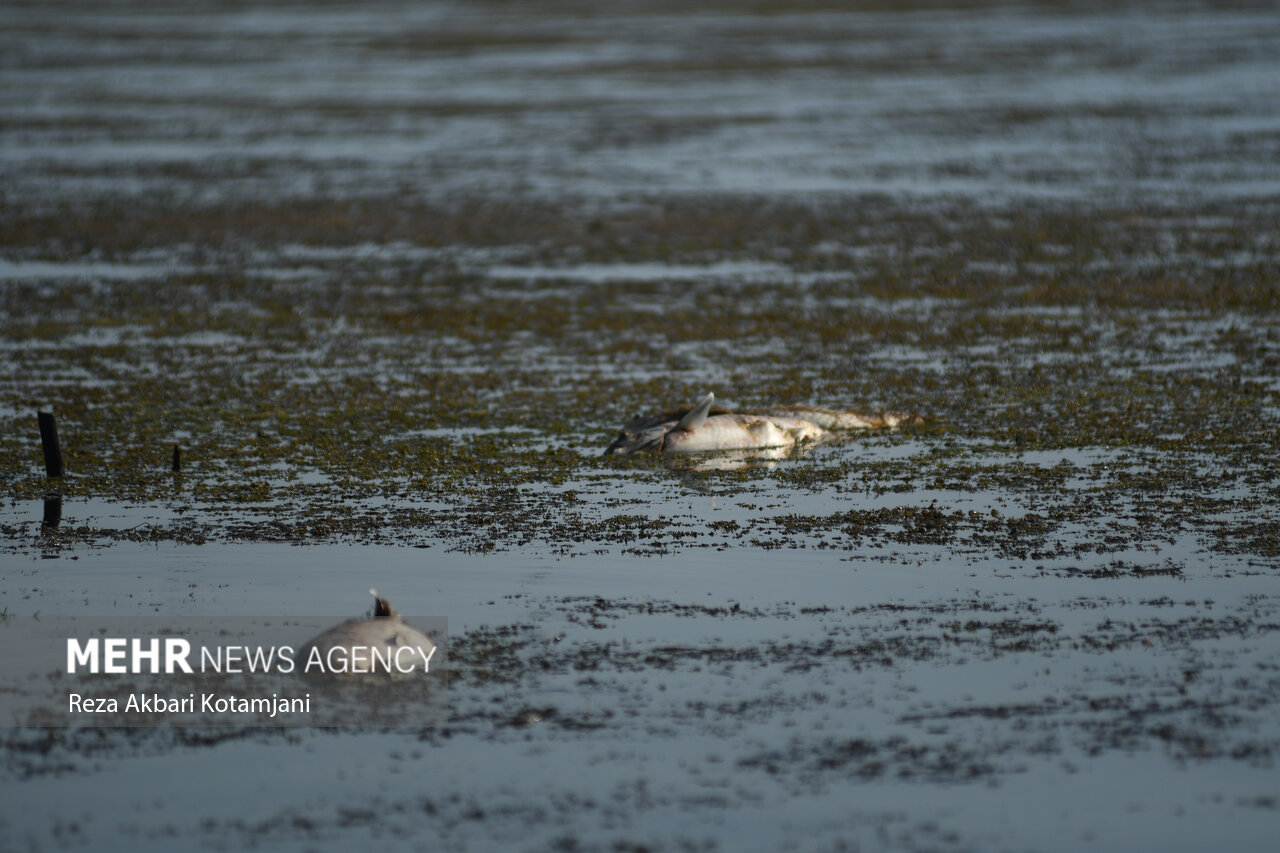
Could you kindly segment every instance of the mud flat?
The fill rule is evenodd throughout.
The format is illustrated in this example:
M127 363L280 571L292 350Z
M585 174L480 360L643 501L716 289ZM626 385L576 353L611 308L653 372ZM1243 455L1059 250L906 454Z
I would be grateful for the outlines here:
M309 635L357 611L374 585L405 611L450 619L448 723L411 729L5 729L0 776L0 847L72 848L105 842L167 850L178 836L211 847L337 848L375 836L387 847L562 849L1270 849L1277 821L1280 586L1280 184L1276 184L1280 23L1252 6L937 5L705 4L695 15L669 4L277 4L261 8L133 3L73 10L6 3L0 16L0 351L0 642L28 642L56 618L103 627ZM923 412L924 425L860 435L783 456L602 457L618 428L638 413L689 404L709 390L733 408L800 404ZM56 412L68 471L59 483L45 479L35 411Z

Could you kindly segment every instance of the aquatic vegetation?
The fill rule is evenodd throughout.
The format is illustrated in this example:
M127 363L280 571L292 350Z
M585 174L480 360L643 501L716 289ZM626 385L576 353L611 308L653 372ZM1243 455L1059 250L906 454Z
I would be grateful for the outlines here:
M867 541L931 544L1067 559L1083 549L1153 546L1193 529L1228 550L1275 554L1256 509L1275 496L1279 297L1270 277L1277 249L1234 226L1180 218L1175 212L1036 208L1010 213L941 208L928 215L851 201L752 205L713 198L656 203L651 218L630 214L627 248L607 229L594 237L604 257L648 258L660 272L637 279L575 280L564 258L580 243L570 207L493 211L485 206L419 213L481 238L471 246L394 243L352 251L340 248L366 236L317 226L380 215L372 206L344 216L314 200L239 217L213 208L172 216L161 201L128 217L92 205L52 219L4 208L5 234L20 234L64 273L55 295L42 278L13 280L3 290L5 349L23 383L4 388L3 483L12 508L1 518L9 548L53 550L83 542L143 539L400 542L475 550L538 546L580 553L611 546L658 552L736 541L778 547L854 547ZM659 399L695 399L710 381L739 409L804 403L926 411L931 421L904 434L880 434L739 470L675 470L640 459L593 458L619 421ZM781 501L788 490L827 496L829 509L806 516L807 535L781 512L737 511L731 540L696 517L655 517L653 497L669 489ZM34 427L36 401L52 403L63 431L68 473L60 485L66 516L58 530L40 527L38 507L46 492ZM733 241L745 232L789 247L790 261L757 277L715 273L664 279L660 264L751 256ZM148 243L174 246L165 275L80 276L63 234L92 235L99 252L127 265ZM871 230L865 254L816 253L815 244ZM517 256L546 270L534 279L489 276L488 270ZM318 237L337 242L330 248L299 248L293 261L261 254L276 239L304 247ZM86 510L101 501L140 507L118 525ZM830 520L916 511L904 527ZM1091 260L1044 251L1045 245L1074 245ZM700 248L666 245L673 226ZM941 527L920 525L930 510L952 519ZM169 470L173 445L182 446L182 471ZM1249 264L1207 262L1246 252ZM1183 254L1151 254L1172 240Z

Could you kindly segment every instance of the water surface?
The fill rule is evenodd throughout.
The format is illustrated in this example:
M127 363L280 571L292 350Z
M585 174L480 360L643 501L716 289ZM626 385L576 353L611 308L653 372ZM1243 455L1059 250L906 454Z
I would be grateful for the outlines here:
M0 596L0 641L12 652L66 626L302 640L365 609L375 586L409 617L449 619L450 681L447 723L390 729L6 729L0 779L0 847L55 849L93 846L334 849L376 841L389 849L1271 849L1277 823L1280 381L1276 142L1280 137L1280 19L1254 4L840 4L492 3L150 4L4 4L0 22ZM708 391L735 408L797 404L920 411L927 422L767 457L603 458L599 453L632 415L689 404ZM34 411L56 411L69 474L45 480Z

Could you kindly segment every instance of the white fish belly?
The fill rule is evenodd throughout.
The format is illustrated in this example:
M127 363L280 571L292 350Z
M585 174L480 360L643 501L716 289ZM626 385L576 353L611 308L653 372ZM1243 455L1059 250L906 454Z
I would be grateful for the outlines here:
M805 440L816 440L827 433L818 426L798 418L778 417L764 417L734 414L723 414L710 417L694 430L673 429L667 436L663 449L669 452L694 452L717 450L786 447Z
M791 436L793 442L816 441L828 435L828 431L818 424L805 418L789 416L769 415L766 420L778 430Z

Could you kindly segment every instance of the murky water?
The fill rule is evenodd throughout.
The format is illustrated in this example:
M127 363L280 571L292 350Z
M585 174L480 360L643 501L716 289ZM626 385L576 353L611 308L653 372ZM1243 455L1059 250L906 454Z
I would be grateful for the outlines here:
M0 640L10 655L69 625L297 642L363 610L375 586L407 614L449 619L449 722L390 730L7 729L0 773L0 848L281 848L495 849L1270 850L1278 827L1280 535L1280 149L1280 16L1253 4L800 4L346 3L239 5L131 3L0 7ZM808 404L921 411L928 422L779 455L604 459L599 452L633 414L687 404L709 389L731 406ZM69 472L59 485L44 480L34 411L57 411Z
M27 198L74 198L82 192L174 193L207 201L250 194L379 193L392 186L412 194L497 193L588 194L829 191L973 195L992 200L1026 195L1223 198L1274 195L1278 186L1266 153L1274 154L1277 21L1269 9L1249 5L1208 11L1181 4L1133 7L1026 5L951 9L930 3L856 12L804 2L765 13L729 2L684 14L664 4L639 3L604 10L571 1L516 8L500 4L405 4L156 9L144 3L105 11L90 5L70 17L22 5L6 10L6 154L13 188Z
M959 568L946 558L909 567L796 553L783 559L757 552L601 561L500 556L443 558L408 549L296 549L249 546L145 549L118 546L74 563L25 562L12 592L42 609L104 619L126 599L135 619L200 629L216 620L251 635L299 611L341 614L351 609L343 592L373 582L404 592L400 603L410 612L447 607L455 634L512 626L518 655L499 681L451 688L452 721L446 732L252 734L208 746L176 745L162 736L88 742L11 756L8 829L18 841L49 834L67 844L107 836L162 850L178 835L216 846L258 842L306 849L373 835L394 846L414 847L426 835L447 848L504 842L539 849L572 838L589 847L641 836L653 844L779 847L822 837L869 845L1080 849L1124 833L1127 843L1196 850L1227 835L1244 848L1265 849L1274 828L1269 751L1275 732L1266 673L1275 656L1263 625L1275 620L1274 576L1244 567L1229 585L1216 576L1112 579L1049 578L990 566ZM95 597L104 585L120 600L107 607Z

